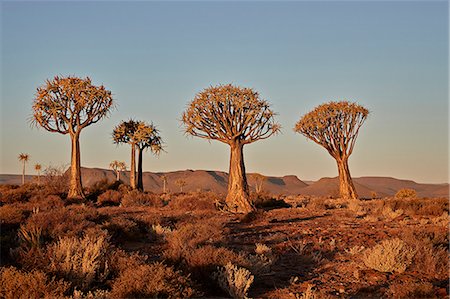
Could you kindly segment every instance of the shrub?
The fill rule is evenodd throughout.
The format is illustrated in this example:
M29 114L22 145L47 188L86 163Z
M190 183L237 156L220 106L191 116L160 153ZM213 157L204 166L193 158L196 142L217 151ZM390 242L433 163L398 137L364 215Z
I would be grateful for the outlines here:
M69 284L61 280L49 279L44 272L38 271L33 271L28 273L18 270L13 267L9 267L0 269L0 298L10 299L25 298L23 299L32 298L62 298L69 288Z
M25 211L21 208L14 205L6 205L4 206L0 206L0 222L2 225L2 230L4 230L4 225L6 224L13 225L17 225L23 222L26 218Z
M98 196L97 200L97 204L101 206L112 205L119 205L122 197L122 195L119 191L113 190L108 190Z
M229 263L240 266L245 267L249 266L248 262L245 257L226 248L209 245L206 245L199 248L193 249L185 253L183 265L186 265L186 269L196 281L202 282L203 286L208 287L211 291L215 291L217 288L217 281L210 276L218 267L222 267Z
M404 242L397 238L395 239L385 240L380 244L376 245L375 247L366 251L363 257L364 264L368 267L376 270L382 272L396 272L403 273L411 263L413 257L415 253L414 249L410 247Z
M254 277L248 270L244 268L240 268L236 266L231 263L227 263L224 267L220 267L214 275L218 282L221 288L229 294L232 298L239 299L248 298L247 295L248 290L253 282Z
M107 253L109 245L104 235L96 237L86 235L83 239L77 238L62 238L55 244L49 246L50 269L54 272L59 274L85 289L91 285L96 280L101 280L105 278L107 273Z
M166 236L167 243L167 248L164 253L166 257L175 261L179 260L192 250L202 245L211 244L221 241L225 234L223 224L210 218L208 221L197 223L183 223L179 225L177 229L170 234Z
M395 198L399 199L412 198L416 198L417 194L415 190L414 189L410 189L404 188L405 189L401 189L395 194Z
M101 228L108 230L109 233L114 241L122 242L127 241L136 241L142 239L142 235L138 225L134 220L127 217L123 215L118 215L116 216L112 216L109 220L102 224Z
M41 227L45 238L52 239L58 239L58 237L73 236L81 236L87 229L95 227L99 216L98 212L92 208L80 206L69 206L63 208L35 213L27 220L26 225Z
M156 264L143 265L133 268L128 268L113 282L111 294L113 298L188 298L197 295L189 278L183 276L172 268L160 263L154 263Z
M158 207L162 207L164 206L164 202L162 200L158 195L141 192L137 190L132 190L131 192L127 193L123 196L121 204L125 207L142 206Z
M272 254L272 252L271 248L264 244L258 243L256 243L255 246L255 253L259 255L268 255Z
M408 282L394 283L389 286L388 293L390 297L397 298L403 298L407 299L412 298L435 298L435 295L433 291L433 285L428 282L424 282L406 281Z

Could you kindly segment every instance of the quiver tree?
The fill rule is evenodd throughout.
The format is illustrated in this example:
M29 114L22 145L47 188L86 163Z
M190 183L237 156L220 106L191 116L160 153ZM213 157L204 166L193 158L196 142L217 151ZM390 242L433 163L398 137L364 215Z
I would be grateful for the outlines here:
M131 150L130 173L130 185L132 189L136 189L136 145L137 141L135 140L134 135L136 131L138 126L138 122L131 119L128 121L123 121L113 129L112 137L115 144L125 143L131 145Z
M125 162L115 160L111 162L109 166L111 166L110 167L116 175L116 181L120 181L120 175L121 171L126 171L126 166Z
M255 173L251 175L251 177L255 182L255 190L258 194L262 192L262 187L264 182L267 178L267 177L263 175L258 173Z
M144 150L150 149L151 153L158 154L162 151L162 143L159 132L153 124L149 125L141 121L130 120L128 121L124 121L114 128L113 133L113 140L115 144L123 143L127 143L131 145L131 155L130 178L130 186L134 189L138 189L143 191L142 168L142 154ZM138 151L138 175L136 180L136 151Z
M22 186L25 182L25 168L26 164L29 160L29 155L24 153L20 153L22 154L19 154L18 159L21 163L22 161Z
M348 199L357 199L358 197L352 181L348 165L348 159L353 150L360 128L366 119L369 113L367 109L360 105L344 101L339 102L331 102L318 106L312 111L303 116L296 124L294 130L312 140L326 149L331 156L336 160L338 168L339 179L340 197Z
M159 130L152 124L147 124L144 122L139 122L137 130L135 133L135 139L137 140L138 160L137 190L143 191L143 173L142 169L143 159L143 152L148 150L155 155L159 155L163 149L162 141Z
M102 118L106 117L113 106L113 100L111 92L103 86L93 86L90 77L83 78L73 77L60 77L56 76L53 80L47 80L45 84L37 89L36 96L33 103L33 122L38 125L51 132L56 132L64 135L69 134L71 139L72 146L71 151L71 161L70 182L68 196L70 198L84 198L82 187L81 174L80 149L79 140L82 129L101 120Z
M40 176L42 168L42 165L40 164L35 164L34 167L38 175L38 184L40 184Z
M250 88L237 87L230 84L210 87L197 94L184 113L182 117L186 133L194 136L211 140L216 140L230 145L230 160L228 186L228 193L226 199L227 208L231 211L239 213L248 213L255 209L250 201L249 190L246 177L243 153L243 145L268 138L279 131L280 127L274 120L274 113L270 108L268 102L259 98L259 94Z
M166 193L166 188L168 181L168 179L167 175L163 175L162 174L161 179L163 183L163 193Z
M177 179L175 182L175 183L180 189L181 194L183 191L183 186L184 188L187 184L187 182L183 179Z

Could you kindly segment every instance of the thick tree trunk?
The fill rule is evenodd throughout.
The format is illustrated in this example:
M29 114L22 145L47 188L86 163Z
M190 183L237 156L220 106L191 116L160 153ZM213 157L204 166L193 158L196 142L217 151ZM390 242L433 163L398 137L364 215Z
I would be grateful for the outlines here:
M245 168L243 154L243 144L235 143L231 145L230 163L228 185L228 193L226 199L226 203L229 210L233 212L240 213L249 213L256 210L250 201L249 191L245 172Z
M357 193L352 180L349 169L348 164L348 160L347 158L343 158L341 159L337 159L337 163L339 175L339 181L340 195L342 198L349 199L356 199L358 198Z
M81 172L80 152L79 137L79 133L70 134L72 143L71 156L71 169L70 184L69 189L68 198L84 198L84 194L82 189Z
M24 185L25 181L25 161L23 161L23 165L22 178L22 185Z
M143 186L143 181L142 164L142 154L143 150L142 149L138 147L138 158L137 183L137 189L140 191L144 191Z
M130 185L132 189L136 189L136 160L135 162L136 156L136 146L135 144L131 144L131 157L130 176Z

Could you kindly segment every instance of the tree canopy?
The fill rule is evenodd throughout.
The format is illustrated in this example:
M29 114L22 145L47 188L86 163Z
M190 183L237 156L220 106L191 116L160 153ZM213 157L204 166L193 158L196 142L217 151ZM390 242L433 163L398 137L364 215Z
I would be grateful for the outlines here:
M310 112L304 115L296 124L294 130L312 140L323 147L335 158L347 157L351 155L360 128L369 114L369 110L358 104L345 101L339 102L331 102L320 105Z
M45 84L37 89L36 97L33 103L33 122L51 132L57 132L63 134L74 133L83 128L89 125L97 122L107 115L113 105L112 93L103 86L93 86L91 80L88 76L84 79L76 77L61 77L57 76L52 80L47 80Z
M229 144L238 141L243 144L251 143L255 141L268 138L272 135L280 130L280 125L274 121L274 117L275 113L271 110L267 101L260 99L259 94L251 88L245 88L234 86L230 84L210 87L197 94L182 116L182 120L185 125L185 129L186 133L198 137L216 140Z

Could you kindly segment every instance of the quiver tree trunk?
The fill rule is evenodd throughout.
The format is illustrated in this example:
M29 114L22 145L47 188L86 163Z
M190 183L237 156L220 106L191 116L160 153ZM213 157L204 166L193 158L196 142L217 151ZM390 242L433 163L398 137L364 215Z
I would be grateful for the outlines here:
M338 168L339 176L339 185L340 195L342 198L349 199L358 199L357 193L352 180L349 169L348 164L348 159L346 158L336 159Z
M21 162L23 163L23 168L22 171L23 169L22 174L22 185L24 185L25 181L25 161Z
M120 170L117 170L116 173L116 181L120 181Z
M250 196L245 172L245 168L243 154L243 145L237 142L231 144L230 165L229 171L228 188L228 193L226 199L226 203L229 210L233 212L240 213L249 213L256 210L250 201Z
M136 146L135 144L131 144L131 157L130 176L130 185L132 189L136 189Z
M74 133L70 135L71 139L72 146L71 151L71 170L69 190L68 194L68 198L84 198L84 195L82 187L81 174L80 150L79 139L79 133Z
M142 154L143 150L142 149L138 147L137 152L138 150L138 154L137 179L137 188L139 191L143 191L143 180L142 165L143 163L142 158L143 160Z

